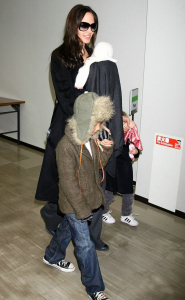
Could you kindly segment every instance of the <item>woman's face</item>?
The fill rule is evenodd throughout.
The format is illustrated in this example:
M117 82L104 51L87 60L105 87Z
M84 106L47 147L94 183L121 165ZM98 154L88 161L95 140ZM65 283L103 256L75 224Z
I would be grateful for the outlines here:
M83 44L88 44L90 42L92 35L93 37L94 31L93 33L90 26L89 29L86 31L80 31L78 28L78 37L82 40ZM84 15L84 16L81 22L86 22L90 24L94 23L95 21L94 22L94 17L92 13L88 12Z

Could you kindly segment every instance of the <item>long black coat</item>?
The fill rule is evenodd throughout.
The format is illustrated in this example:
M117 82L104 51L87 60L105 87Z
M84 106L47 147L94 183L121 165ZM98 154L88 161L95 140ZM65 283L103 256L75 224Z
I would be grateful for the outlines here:
M58 185L58 173L56 163L56 159L55 150L58 143L63 136L66 123L66 120L73 115L73 107L75 99L82 93L86 90L89 92L96 92L99 96L103 95L110 96L114 103L116 114L110 122L108 126L110 129L115 143L113 154L105 170L112 176L115 177L116 161L116 157L121 154L121 150L124 143L122 120L122 100L119 76L116 64L110 61L103 61L98 63L94 63L91 65L89 77L86 85L83 90L78 90L74 88L75 79L79 69L71 70L66 69L56 55L57 48L52 54L51 59L51 73L56 96L55 106L50 127L51 132L48 138L43 162L35 197L37 200L50 201L48 202L58 203L58 196L59 192Z
M133 175L132 162L129 155L129 143L127 140L127 144L123 146L121 155L119 155L116 159L116 175L113 179L109 174L107 174L106 181L106 190L111 191L115 194L117 193L124 194L133 194ZM139 149L138 152L134 157L137 158L139 157Z
M127 144L123 146L121 155L117 157L116 162L116 175L113 179L109 174L107 174L106 183L106 190L111 191L115 194L117 193L124 194L132 194L133 192L133 175L132 164L131 160L129 156L129 144L127 141Z
M48 138L43 162L40 175L35 197L37 200L50 201L48 202L58 203L58 173L56 163L56 159L55 150L58 143L64 135L64 130L66 125L66 121L69 117L73 115L73 106L75 100L83 90L78 91L78 90L74 88L75 81L78 70L81 66L74 70L70 70L64 67L61 61L56 55L57 49L52 53L51 60L51 74L56 96L55 105L50 127L51 132Z
M107 125L111 132L112 137L114 141L114 151L106 167L106 171L110 176L115 177L116 175L116 159L122 152L122 148L124 144L123 122L122 119L122 97L120 81L117 66L114 62L108 60L106 61L96 62L91 65L90 70L89 76L87 81L86 86L87 91L96 93L101 96L104 95L110 97L114 104L115 112L114 116Z

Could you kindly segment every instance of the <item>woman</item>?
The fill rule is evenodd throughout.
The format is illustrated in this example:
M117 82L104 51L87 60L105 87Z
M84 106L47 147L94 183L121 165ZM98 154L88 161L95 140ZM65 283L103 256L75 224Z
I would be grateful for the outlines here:
M64 134L65 125L68 118L73 115L73 107L75 99L85 90L78 90L74 88L75 79L79 69L84 63L86 60L93 52L94 44L98 29L98 18L95 12L90 7L82 5L77 5L72 8L67 17L65 28L63 43L60 47L54 50L51 57L51 74L56 95L55 106L48 134L47 144L42 167L35 197L38 200L49 201L41 210L41 214L45 222L46 228L49 233L53 235L62 219L60 212L57 212L58 202L58 175L56 163L55 149ZM107 245L100 239L102 223L100 211L96 211L90 226L90 234L97 250L105 251L109 249Z

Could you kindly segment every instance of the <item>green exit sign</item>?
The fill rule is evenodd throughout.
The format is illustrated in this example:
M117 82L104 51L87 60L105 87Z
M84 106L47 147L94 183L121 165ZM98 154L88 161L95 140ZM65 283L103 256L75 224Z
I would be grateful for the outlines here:
M131 115L135 114L138 110L138 93L139 89L137 88L132 90L131 90L130 94L129 109L129 115Z

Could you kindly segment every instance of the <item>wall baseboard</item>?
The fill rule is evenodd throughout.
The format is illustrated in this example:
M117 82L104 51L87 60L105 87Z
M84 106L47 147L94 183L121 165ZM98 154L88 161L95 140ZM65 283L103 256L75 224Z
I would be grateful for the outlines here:
M164 211L171 214L179 217L185 219L185 213L177 210L174 212L172 212L168 210L155 205L148 202L148 199L143 197L136 194L135 193L134 199L138 201L148 205L155 208L160 209L158 210Z
M30 144L20 141L20 145L22 145L26 147L30 148L43 153L45 152L45 149L40 148ZM19 140L3 135L4 134L0 134L0 138L7 139L5 140L10 140L12 142L17 143L18 141Z

